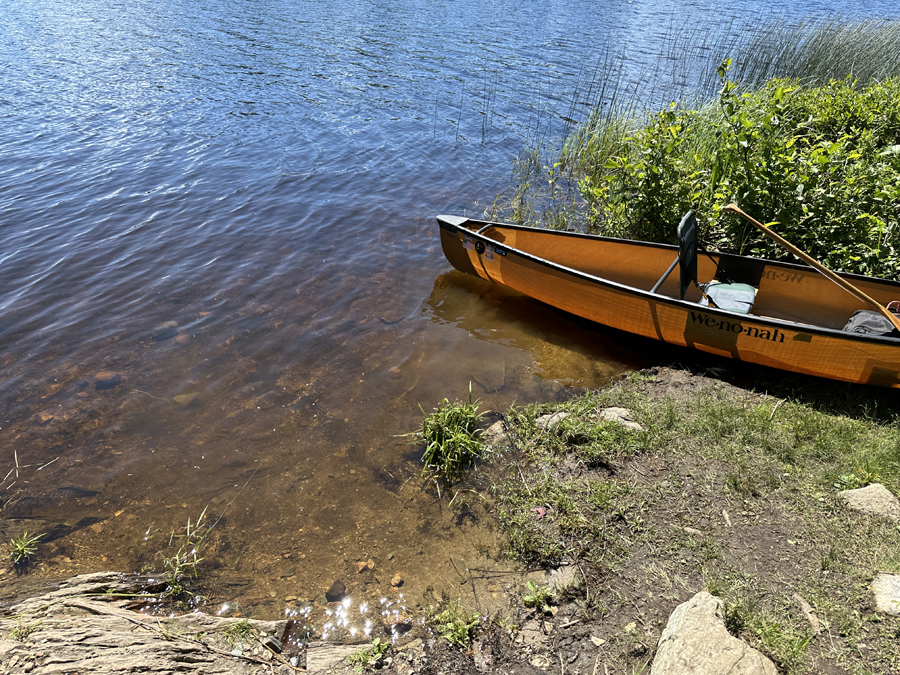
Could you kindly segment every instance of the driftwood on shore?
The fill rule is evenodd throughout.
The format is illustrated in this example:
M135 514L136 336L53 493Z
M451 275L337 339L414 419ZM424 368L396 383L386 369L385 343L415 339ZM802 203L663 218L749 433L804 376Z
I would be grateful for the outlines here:
M305 671L306 654L297 649L293 657L272 650L285 638L288 622L247 621L256 635L237 646L225 639L221 631L241 620L196 613L175 617L156 617L126 609L125 605L134 599L122 597L147 589L148 578L129 575L99 573L73 577L47 593L5 606L0 625L0 672L45 675L61 673L124 673L151 672L163 674L201 673L208 674L284 674Z

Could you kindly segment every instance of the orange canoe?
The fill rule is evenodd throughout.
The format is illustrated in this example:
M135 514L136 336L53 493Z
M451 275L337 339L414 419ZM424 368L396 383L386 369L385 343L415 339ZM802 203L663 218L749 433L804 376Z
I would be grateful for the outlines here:
M555 307L607 326L666 342L761 365L843 381L900 388L900 337L844 331L849 318L867 305L809 266L714 252L696 257L696 284L686 285L677 268L686 268L683 247L556 231L443 215L437 217L443 251L455 269L504 285ZM900 282L843 273L839 276L882 305L900 300ZM735 288L743 294L744 304L719 301L712 291ZM725 280L721 289L714 279Z

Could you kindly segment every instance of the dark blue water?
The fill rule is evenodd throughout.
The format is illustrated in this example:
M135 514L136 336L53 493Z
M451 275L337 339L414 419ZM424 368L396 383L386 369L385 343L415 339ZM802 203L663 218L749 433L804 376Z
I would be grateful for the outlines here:
M394 436L416 428L423 408L473 392L491 409L557 396L561 386L595 385L646 360L608 336L512 295L451 273L440 252L433 217L437 213L479 213L510 185L512 159L525 145L557 139L597 101L602 81L650 82L641 90L647 104L682 94L691 84L672 60L681 50L672 32L701 25L738 34L777 11L787 18L898 15L892 2L744 3L626 1L593 2L377 1L360 3L284 1L35 1L0 3L0 468L1 536L47 531L39 573L51 576L96 569L157 566L169 532L208 505L217 515L229 509L207 553L224 580L221 597L245 596L243 605L278 614L289 597L313 597L360 557L405 570L412 596L440 576L450 554L496 543L483 529L460 526L419 487L412 448Z

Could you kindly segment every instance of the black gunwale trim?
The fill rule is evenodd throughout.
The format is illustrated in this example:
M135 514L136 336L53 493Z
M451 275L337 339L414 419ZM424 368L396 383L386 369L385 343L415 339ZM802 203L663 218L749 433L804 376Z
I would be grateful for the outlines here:
M807 333L857 342L861 341L900 347L900 338L846 332L841 330L761 316L732 312L718 308L714 308L656 293L646 291L567 267L502 243L497 242L484 234L479 234L459 225L443 222L438 215L438 222L442 228L456 232L464 233L502 247L508 252L533 262L603 286L617 289L639 297L680 307L689 310L698 308L705 313L728 318L739 318L763 325L786 328L794 332ZM673 245L639 241L573 232L552 230L512 224L494 223L469 218L466 222L483 224L479 231L487 230L486 225L509 229L536 231L574 237L667 249L677 252L677 247ZM803 265L717 252L713 255L807 270L815 268ZM900 282L853 274L841 275L851 279L874 280L896 286L900 292Z

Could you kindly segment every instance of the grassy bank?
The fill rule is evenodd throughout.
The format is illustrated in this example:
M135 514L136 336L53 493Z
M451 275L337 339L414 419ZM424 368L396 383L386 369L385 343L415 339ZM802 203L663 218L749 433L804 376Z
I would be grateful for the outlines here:
M873 612L870 585L878 571L900 572L900 526L891 520L851 512L837 492L878 482L900 494L900 427L896 395L853 394L860 397L824 405L748 391L686 372L666 370L659 374L637 374L601 392L587 392L567 402L512 410L509 417L515 469L497 490L500 515L510 537L510 553L527 566L577 565L579 578L567 597L575 616L593 624L591 635L603 638L610 672L637 672L651 660L659 634L675 605L706 589L726 601L728 628L774 660L783 673L835 672L890 673L900 666L900 620ZM626 408L642 428L634 431L601 419L600 411L613 406ZM809 603L820 622L819 634L804 614L798 597ZM553 427L541 421L560 411L567 415Z

